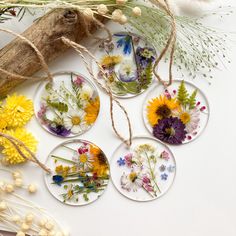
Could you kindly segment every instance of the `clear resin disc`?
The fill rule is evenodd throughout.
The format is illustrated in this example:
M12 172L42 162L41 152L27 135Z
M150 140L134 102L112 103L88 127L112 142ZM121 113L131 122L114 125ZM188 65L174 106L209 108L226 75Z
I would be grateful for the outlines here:
M93 143L83 140L76 139L65 142L56 147L49 155L45 164L52 170L52 174L45 174L45 178L46 184L51 194L57 199L65 204L77 206L89 204L99 198L105 190L108 184L110 177L109 163L105 155L101 149Z
M36 93L35 100L35 114L42 127L54 135L62 137L72 137L80 135L92 127L96 120L100 109L100 101L98 93L93 84L86 78L80 74L72 72L63 72L55 74L52 81L45 81L41 83Z
M135 137L130 148L127 149L126 144L121 144L114 153L111 164L111 174L113 183L119 192L128 198L137 201L150 201L158 198L167 192L171 186L174 180L176 171L176 163L173 154L167 146L154 138L144 137Z
M143 119L146 127L151 134L156 138L166 143L176 145L187 143L196 139L203 131L207 125L209 118L210 110L208 102L203 92L191 83L182 80L176 80L167 88L161 85L157 85L154 89L149 92L145 100L143 107Z
M112 42L108 43L102 43L96 53L96 57L98 61L101 65L105 71L107 79L106 83L110 88L112 92L115 96L126 98L135 96L145 91L149 87L152 82L153 77L152 73L152 69L154 62L156 58L156 52L152 45L151 45L138 35L133 34L125 32L115 33L112 38ZM103 76L98 67L94 62L93 69L98 78L105 83Z

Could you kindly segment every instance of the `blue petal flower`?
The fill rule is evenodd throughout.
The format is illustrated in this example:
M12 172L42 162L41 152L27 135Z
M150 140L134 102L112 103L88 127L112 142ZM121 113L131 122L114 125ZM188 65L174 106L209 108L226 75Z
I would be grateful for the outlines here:
M60 186L64 179L61 175L54 175L52 178L55 184L59 185Z
M124 46L122 47L124 47L123 50L124 54L130 54L132 49L132 43L131 45L132 36L128 35L124 35L116 34L114 35L122 38L120 39L116 42L117 44L117 48Z
M168 176L165 172L164 174L161 175L161 180L167 180Z
M117 160L118 165L121 166L125 165L125 159L122 159L121 156L119 160Z

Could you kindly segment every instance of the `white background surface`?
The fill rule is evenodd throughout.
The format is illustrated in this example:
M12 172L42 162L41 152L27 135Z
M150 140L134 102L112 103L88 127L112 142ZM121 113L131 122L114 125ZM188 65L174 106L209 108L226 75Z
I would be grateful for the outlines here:
M71 207L64 205L53 198L46 188L41 170L30 163L20 167L25 173L25 182L35 182L38 186L38 193L33 197L25 196L47 209L70 231L72 236L125 236L158 235L165 236L169 235L188 236L224 236L236 236L236 113L236 43L229 45L229 53L232 63L228 65L226 69L215 71L211 86L206 80L197 79L193 82L206 93L209 100L211 111L210 121L206 130L200 138L187 145L171 148L175 155L177 163L177 174L174 185L166 195L156 201L145 203L138 203L127 199L118 193L114 186L110 183L106 192L99 200L90 205L82 207ZM109 116L109 98L100 91L101 101L101 112L95 126L80 138L89 140L95 143L103 149L109 159L111 158L114 150L120 143L112 131ZM34 117L27 127L32 131L39 141L38 152L39 159L44 162L49 152L58 144L64 140L55 137L49 134L39 126ZM135 98L121 101L129 112L133 127L134 135L148 135L142 120L142 104L146 94L143 94ZM69 51L62 57L49 65L52 72L63 70L72 70L87 74L86 70L76 54L72 51ZM236 27L236 12L233 15L224 19L217 18L213 24L218 26L227 31L233 31ZM18 87L16 91L33 99L38 84L26 83ZM4 26L21 33L32 21L27 18L19 23L15 21L9 22ZM0 33L0 48L12 38ZM231 4L236 7L235 0L230 1L222 1L226 5ZM116 119L123 119L118 114ZM125 133L124 127L121 131Z

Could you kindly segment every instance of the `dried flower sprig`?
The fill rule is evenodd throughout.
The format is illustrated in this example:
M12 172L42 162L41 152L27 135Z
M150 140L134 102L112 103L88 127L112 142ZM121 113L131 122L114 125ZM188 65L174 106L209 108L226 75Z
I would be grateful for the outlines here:
M0 228L11 232L15 232L17 236L34 235L40 235L69 236L68 232L64 231L60 224L53 218L48 214L48 212L41 207L26 199L20 195L16 193L17 188L23 187L22 180L22 173L18 171L12 171L1 167L0 171L5 171L10 173L13 179L13 183L10 183L8 178L0 180ZM28 192L33 193L36 187L32 184L28 186Z

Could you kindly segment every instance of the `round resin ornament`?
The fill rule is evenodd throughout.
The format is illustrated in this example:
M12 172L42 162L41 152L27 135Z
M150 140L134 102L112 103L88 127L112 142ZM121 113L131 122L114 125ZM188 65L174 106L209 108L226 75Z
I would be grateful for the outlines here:
M35 114L41 126L52 134L62 137L73 137L82 134L92 127L96 120L100 109L100 101L98 93L93 84L86 78L83 75L71 72L64 72L55 74L52 81L45 81L40 84L35 97Z
M130 148L128 150L126 145L122 143L114 152L111 164L111 174L113 183L119 192L130 199L138 201L150 201L158 198L167 192L171 186L174 180L176 171L176 164L174 156L168 147L161 142L153 138L147 137L135 137Z
M45 164L52 170L52 174L45 174L45 179L47 187L52 195L57 199L65 204L77 206L84 205L91 203L101 196L107 187L110 177L109 163L105 155L101 149L93 143L83 140L76 139L64 142L55 148L49 155Z
M197 138L204 130L208 122L210 111L209 105L207 99L201 90L191 83L182 80L174 80L172 85L166 88L163 86L158 85L153 90L148 93L143 106L143 117L145 125L149 132L152 133L154 137L168 144L178 145L190 142Z
M106 81L98 67L94 62L93 69L98 78L99 79L108 85L112 92L115 96L122 97L126 98L135 96L145 91L149 87L152 82L153 77L152 70L156 57L156 52L153 46L137 35L123 32L124 33L115 33L112 38L112 42L106 43L102 43L96 53L96 58L103 68L105 72L106 76Z

